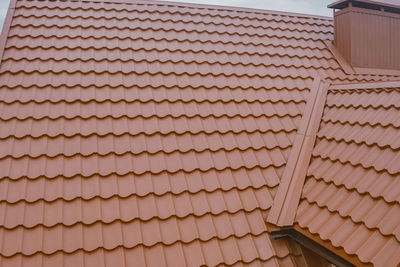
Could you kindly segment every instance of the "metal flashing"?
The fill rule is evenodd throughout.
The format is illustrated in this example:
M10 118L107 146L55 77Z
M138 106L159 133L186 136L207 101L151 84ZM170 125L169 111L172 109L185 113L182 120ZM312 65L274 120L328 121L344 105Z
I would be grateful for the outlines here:
M400 81L383 81L381 82L361 83L341 84L332 84L329 88L328 90L336 90L355 89L367 89L386 88L399 88L400 86Z
M382 69L370 68L366 68L354 67L355 73L359 74L370 75L388 75L399 76L400 74L400 70L390 69Z
M400 74L400 70L391 69L369 68L352 67L349 63L343 56L340 52L336 47L332 41L326 40L324 42L327 47L330 51L345 73L349 75L355 74L362 75L388 75L399 76Z
M293 226L293 230L323 247L333 253L338 257L355 266L360 267L373 267L369 264L367 264L360 261L356 255L350 255L345 252L343 248L338 248L334 247L331 243L326 241L322 239L317 235L311 233L306 229L299 227L300 226L296 224Z
M333 43L332 41L325 40L324 42L325 44L332 54L342 68L345 73L350 75L351 74L355 74L355 70L353 68L341 54L337 49Z
M318 77L316 77L312 86L309 99L297 133L293 147L281 180L275 200L268 217L267 221L278 226L290 226L293 224L301 194L307 170L320 121L325 103L329 83L324 82Z
M329 249L320 244L309 237L296 230L292 228L287 228L289 229L284 229L276 231L271 232L271 238L276 239L289 238L296 242L302 246L312 251L321 257L338 267L353 267L358 266L341 257Z

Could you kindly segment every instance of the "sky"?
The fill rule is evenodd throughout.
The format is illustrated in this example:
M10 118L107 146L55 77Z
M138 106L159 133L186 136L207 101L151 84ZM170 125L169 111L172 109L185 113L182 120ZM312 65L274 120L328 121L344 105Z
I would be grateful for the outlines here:
M233 6L255 8L272 10L311 14L325 16L332 16L332 11L326 7L327 5L335 1L333 0L173 0L176 2L186 2L204 4L211 4L218 5ZM9 0L0 0L0 27L2 27L7 11Z

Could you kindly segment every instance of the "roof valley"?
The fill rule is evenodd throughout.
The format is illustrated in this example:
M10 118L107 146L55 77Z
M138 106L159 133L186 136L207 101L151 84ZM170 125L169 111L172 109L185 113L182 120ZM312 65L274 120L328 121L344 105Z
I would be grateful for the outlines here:
M267 222L280 226L292 226L293 224L305 179L308 165L311 158L311 154L315 141L318 128L322 115L324 105L326 100L327 90L330 84L320 79L319 77L315 77L313 82L308 100L296 135L294 144L292 149L278 189L277 195L275 196L274 203L268 216Z

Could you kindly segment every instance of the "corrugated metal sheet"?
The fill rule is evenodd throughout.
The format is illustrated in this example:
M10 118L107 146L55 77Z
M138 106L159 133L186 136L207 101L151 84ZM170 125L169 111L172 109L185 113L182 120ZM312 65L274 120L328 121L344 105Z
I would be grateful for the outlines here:
M398 101L400 97L400 88L382 89L363 89L361 84L359 89L333 90L329 92L325 109L313 154L296 219L299 226L322 238L329 241L337 248L342 248L350 255L356 255L363 263L371 263L375 266L397 266L400 262L400 185L400 157L399 148L400 106Z

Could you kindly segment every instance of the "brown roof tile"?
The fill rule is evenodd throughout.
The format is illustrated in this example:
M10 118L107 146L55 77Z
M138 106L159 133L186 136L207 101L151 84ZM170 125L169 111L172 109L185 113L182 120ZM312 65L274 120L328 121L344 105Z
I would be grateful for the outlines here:
M317 235L323 240L329 241L335 248L343 248L348 255L356 255L361 262L366 264L371 263L375 266L397 266L400 261L398 256L400 252L400 224L399 185L400 163L398 153L398 131L399 105L394 100L400 96L400 91L399 87L391 88L363 89L363 85L368 88L368 84L360 84L358 89L348 89L337 86L329 91L324 113L313 152L313 156L297 213L296 221L299 226ZM382 82L381 87L386 85Z
M315 77L341 83L360 81L392 80L394 76L370 75L347 75L323 41L332 38L332 20L328 18L289 14L268 11L147 1L65 2L16 0L11 2L0 45L0 109L0 266L193 266L206 265L295 266L295 254L284 240L271 240L264 222L267 217L291 152ZM357 184L359 192L368 192L390 210L399 196L387 187L372 186L373 180ZM359 127L397 125L395 93L382 114L385 120L373 122L373 112L364 118L369 124L359 123ZM398 238L390 216L381 223L371 218L367 224L377 233L376 240ZM391 171L382 173L382 180L389 185L398 171L395 165L365 157L363 166ZM397 149L398 144L388 140L395 135L387 132L384 139L358 139L355 145L370 146L379 143L379 149ZM347 136L326 136L320 144L346 141ZM322 123L332 124L347 118L334 113ZM394 255L395 244L390 240L381 255ZM299 207L305 211L325 210L328 204L325 199L321 207ZM310 169L318 162L337 164L321 156L314 159ZM346 103L328 106L332 111L350 104ZM365 107L361 104L350 107L355 110ZM374 106L380 101L364 101ZM346 181L346 188L354 186ZM322 201L315 197L311 202Z
M0 159L1 181L1 266L43 265L88 266L132 265L133 259L136 265L163 266L235 264L249 263L276 266L276 258L292 266L288 250L275 250L266 232L263 215L272 205L273 190L279 183L280 170L285 164L307 96L307 80L302 78L309 71L297 72L285 68L335 68L335 61L321 46L315 47L311 41L289 46L276 37L266 44L267 37L283 24L293 28L294 24L266 14L272 25L264 28L256 17L251 21L237 18L232 10L227 16L202 14L202 9L177 7L161 10L163 6L120 4L101 4L103 12L99 14L99 4L69 2L60 4L21 1L17 3L1 67L1 98L0 109L2 148ZM268 91L260 77L280 75L293 75L293 79L277 79ZM300 53L302 57L294 66L289 59ZM211 32L204 28L206 23L215 25L215 30ZM244 25L229 29L231 23ZM298 30L281 29L294 34ZM316 54L311 49L322 51Z

